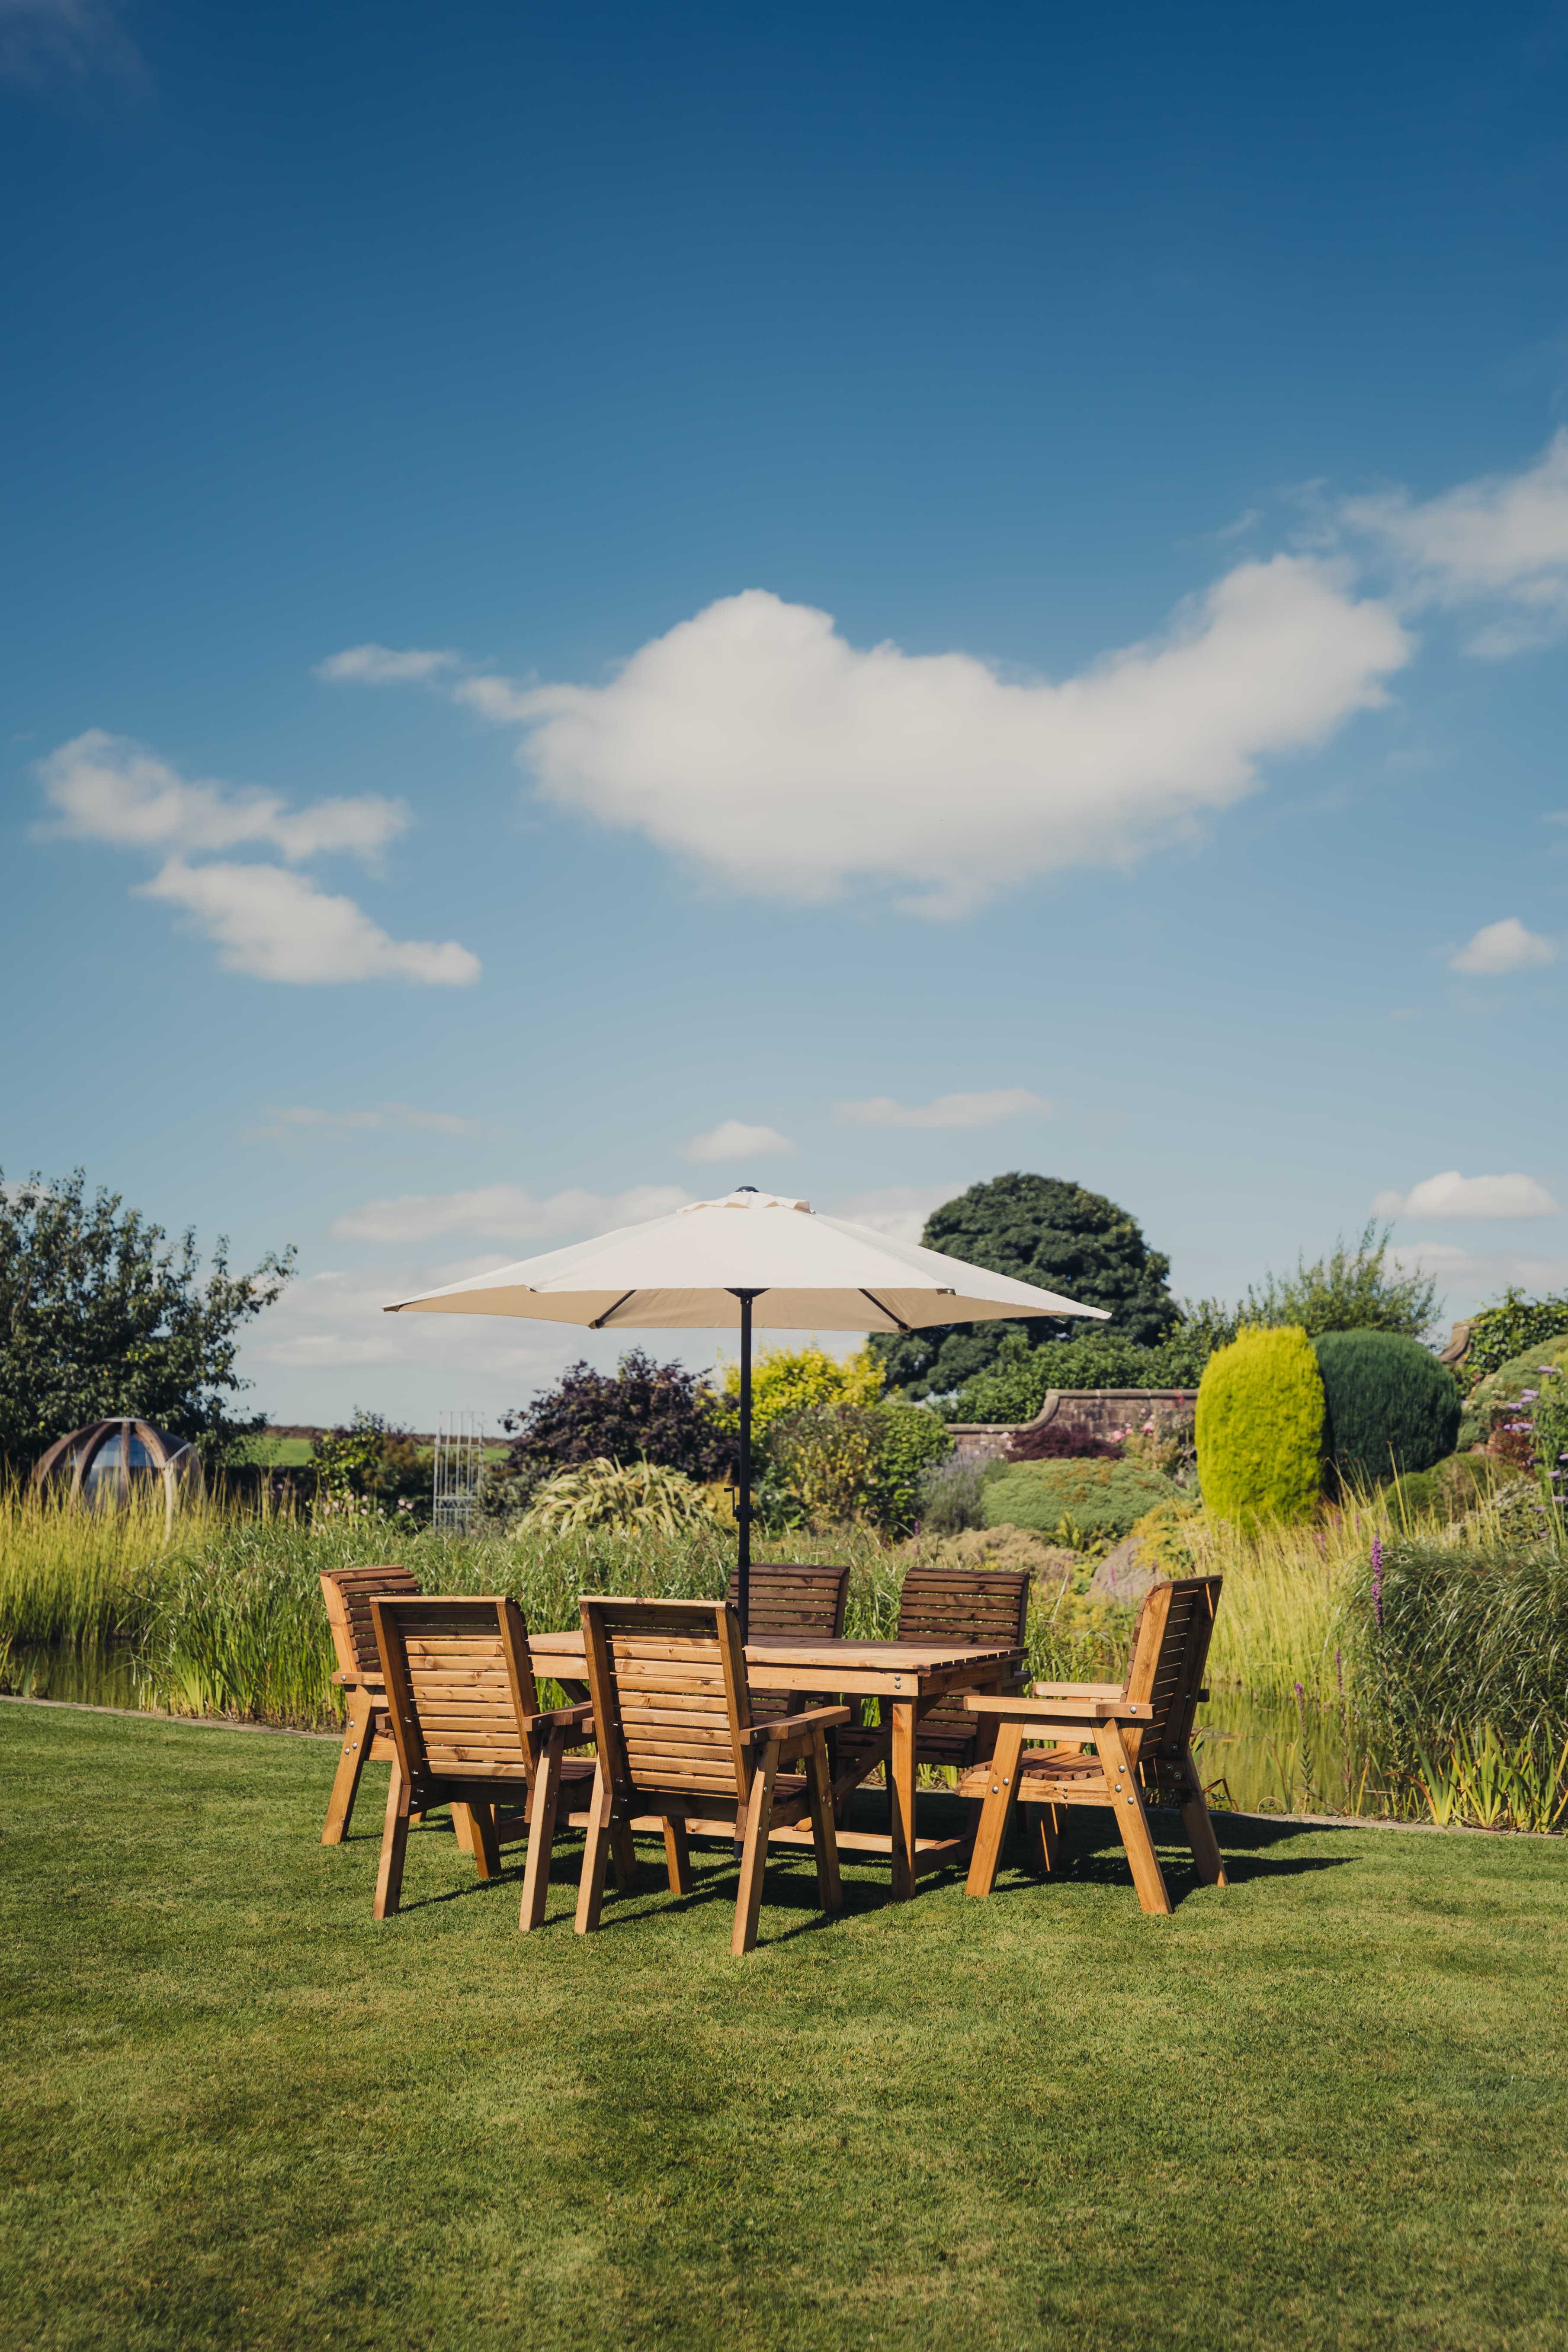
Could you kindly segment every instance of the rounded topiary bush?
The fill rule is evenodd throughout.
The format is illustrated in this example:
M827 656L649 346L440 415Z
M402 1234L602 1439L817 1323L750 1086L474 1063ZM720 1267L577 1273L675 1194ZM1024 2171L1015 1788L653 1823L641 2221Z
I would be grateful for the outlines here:
M1323 1334L1312 1342L1325 1393L1325 1456L1341 1485L1375 1486L1398 1475L1425 1472L1455 1451L1463 1403L1458 1385L1448 1370L1415 1340L1386 1330L1361 1329Z
M1244 1329L1235 1342L1211 1355L1199 1385L1195 1415L1198 1475L1205 1504L1215 1517L1244 1526L1261 1518L1298 1519L1312 1509L1321 1491L1325 1412L1324 1390L1312 1344L1300 1327Z
M1160 1474L1133 1462L1088 1459L1044 1461L999 1465L987 1473L982 1492L982 1507L986 1527L1013 1526L1053 1537L1068 1519L1081 1539L1120 1541L1146 1512L1180 1493L1173 1484Z

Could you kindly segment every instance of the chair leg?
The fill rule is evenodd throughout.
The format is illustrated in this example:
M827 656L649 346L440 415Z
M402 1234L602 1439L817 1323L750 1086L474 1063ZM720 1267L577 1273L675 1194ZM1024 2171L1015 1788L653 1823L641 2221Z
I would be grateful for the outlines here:
M831 1801L831 1788L826 1738L820 1727L814 1735L806 1761L807 1790L819 1899L823 1909L836 1913L842 1910L843 1899L837 1834Z
M392 1767L373 1916L379 1922L395 1914L398 1909L409 1827L408 1783L404 1780L399 1764L395 1760Z
M638 1884L638 1869L630 1822L623 1821L613 1824L610 1834L610 1853L617 1891L622 1894L636 1893Z
M596 1765L589 1813L574 1923L577 1934L588 1934L598 1927L604 1892L604 1885L610 1834L611 1791L601 1765Z
M482 1804L463 1806L454 1803L452 1808L455 1824L460 1817L466 1819L468 1836L464 1842L474 1857L478 1875L482 1882L500 1875L500 1851L493 1807Z
M1225 1887L1228 1883L1193 1753L1189 1748L1184 1759L1190 1794L1181 1808L1181 1816L1201 1883Z
M1022 1725L1003 1723L990 1761L991 1788L984 1801L966 1882L966 1894L980 1899L990 1895L1005 1840L1009 1813L1016 1788L1018 1760L1024 1736Z
M552 1733L535 1774L529 1813L527 1850L520 1916L520 1932L529 1932L542 1925L544 1916L559 1801L564 1732L559 1729Z
M671 1893L683 1897L690 1893L692 1885L689 1842L685 1821L667 1814L662 1822L668 1885Z
M731 1953L739 1957L755 1948L771 1820L773 1785L778 1765L778 1742L769 1739L754 1772L748 1803L743 1855L731 1943Z
M468 1808L454 1802L450 1810L455 1837L459 1850L470 1853L475 1852L472 1820Z
M1097 1731L1096 1741L1111 1796L1112 1808L1127 1854L1142 1908L1146 1914L1169 1915L1173 1907L1148 1826L1138 1775L1129 1759L1118 1726L1107 1723Z
M1041 1865L1046 1873L1053 1873L1059 1857L1065 1826L1066 1808L1047 1804L1042 1810L1037 1832Z
M335 1845L345 1839L363 1770L371 1747L374 1705L371 1694L362 1689L353 1691L350 1700L343 1743L331 1790L321 1841L323 1845Z

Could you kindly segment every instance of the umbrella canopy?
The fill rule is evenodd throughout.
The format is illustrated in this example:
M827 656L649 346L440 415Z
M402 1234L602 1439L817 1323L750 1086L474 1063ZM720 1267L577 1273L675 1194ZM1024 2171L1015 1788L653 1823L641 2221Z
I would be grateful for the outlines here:
M498 1315L574 1323L592 1328L737 1328L741 1335L740 1599L743 1632L749 1599L751 1346L753 1310L762 1302L761 1320L771 1328L899 1332L968 1321L1047 1317L1107 1318L1105 1311L843 1220L814 1213L809 1203L742 1188L721 1200L693 1202L672 1213L452 1284L388 1307L388 1312Z

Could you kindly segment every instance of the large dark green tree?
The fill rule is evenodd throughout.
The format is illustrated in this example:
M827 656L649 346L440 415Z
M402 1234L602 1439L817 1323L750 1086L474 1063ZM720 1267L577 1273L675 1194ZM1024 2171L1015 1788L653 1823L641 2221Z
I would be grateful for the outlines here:
M1032 1348L1102 1330L1140 1346L1155 1345L1180 1319L1180 1307L1168 1288L1169 1258L1148 1248L1136 1220L1114 1202L1071 1181L1014 1172L977 1185L931 1213L921 1237L927 1246L1110 1311L1109 1326L1050 1318L951 1326L908 1335L873 1337L871 1344L887 1366L888 1383L913 1398L946 1395L991 1367L1007 1333L1017 1332Z
M122 1414L143 1418L219 1457L246 1427L231 1416L227 1401L248 1385L235 1370L243 1326L275 1300L291 1274L295 1252L269 1253L251 1274L230 1275L225 1239L219 1240L205 1280L193 1231L171 1245L164 1232L101 1188L89 1198L79 1169L65 1181L0 1181L0 1458L20 1472L53 1441L75 1427Z

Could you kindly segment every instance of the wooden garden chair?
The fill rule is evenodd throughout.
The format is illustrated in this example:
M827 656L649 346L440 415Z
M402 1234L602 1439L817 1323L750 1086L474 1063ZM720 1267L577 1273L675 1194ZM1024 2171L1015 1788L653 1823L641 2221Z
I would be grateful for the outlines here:
M584 1703L552 1711L541 1708L523 1618L515 1602L507 1597L374 1597L369 1601L396 1758L388 1799L374 1916L384 1920L398 1908L411 1815L442 1803L467 1809L472 1821L475 1856L481 1879L498 1874L502 1835L525 1827L528 1843L519 1927L526 1933L543 1918L553 1840L563 1803L573 1825L587 1826L593 1759L566 1753L592 1737L591 1708Z
M1137 1621L1129 1671L1122 1685L1035 1685L1032 1697L969 1696L963 1703L969 1713L997 1727L994 1753L961 1778L961 1792L984 1801L966 1888L981 1898L991 1892L1013 1801L1042 1806L1039 1851L1047 1872L1057 1862L1068 1809L1076 1805L1111 1809L1124 1843L1142 1908L1168 1915L1173 1907L1148 1827L1146 1801L1175 1800L1201 1881L1223 1886L1227 1882L1191 1747L1194 1709L1209 1694L1200 1685L1223 1580L1215 1576L1157 1583L1146 1597ZM1024 1746L1025 1739L1054 1741L1049 1748Z
M691 1885L688 1839L691 1833L742 1840L743 1855L731 1949L739 1956L755 1947L770 1827L811 1819L819 1900L826 1910L838 1911L842 1902L825 1734L849 1717L843 1706L815 1708L800 1715L752 1723L737 1613L724 1602L584 1598L581 1605L598 1757L575 1922L579 1934L599 1926L607 1843L615 1831L662 1824L670 1891L685 1895ZM787 1763L802 1763L804 1772L781 1772Z
M320 1580L338 1662L332 1680L342 1687L348 1706L344 1736L321 1838L324 1846L344 1842L365 1762L396 1761L370 1604L371 1595L419 1596L422 1587L405 1568L388 1566L321 1570Z
M1028 1571L980 1571L915 1568L908 1570L900 1596L897 1639L972 1646L1023 1646L1031 1584ZM963 1693L938 1698L918 1719L916 1763L964 1768L989 1754L994 1726L966 1711ZM840 1769L850 1758L865 1760L874 1750L885 1768L890 1748L890 1726L885 1722L874 1727L856 1727L837 1736Z
M754 1563L749 1570L749 1635L756 1634L843 1637L850 1570L848 1566ZM827 1698L798 1691L761 1689L752 1685L749 1696L753 1720L797 1714L809 1706L829 1703ZM739 1570L731 1570L728 1593L729 1605L739 1607Z

